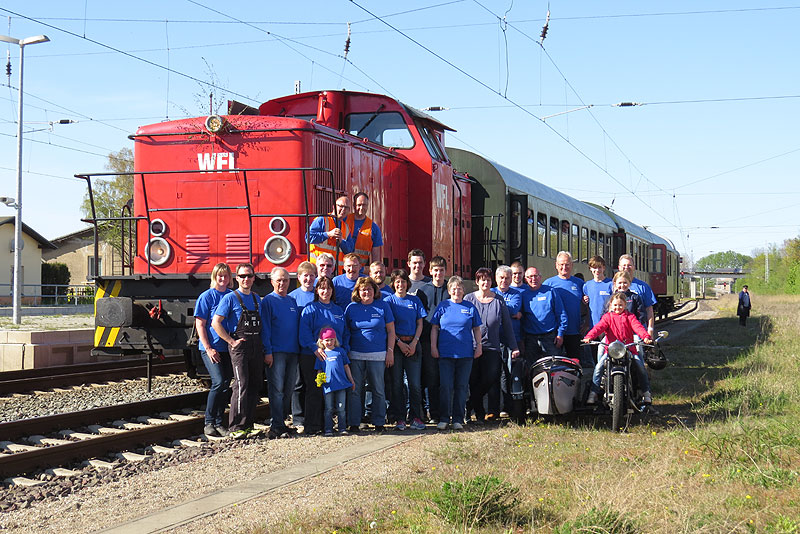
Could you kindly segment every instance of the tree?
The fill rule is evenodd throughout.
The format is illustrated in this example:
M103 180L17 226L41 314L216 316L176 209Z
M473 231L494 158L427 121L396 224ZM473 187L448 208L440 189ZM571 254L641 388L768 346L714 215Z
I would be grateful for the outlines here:
M706 256L698 260L695 264L695 270L702 271L714 271L718 269L732 270L737 269L744 269L752 260L751 256L744 255L730 250L725 252L720 252Z
M133 185L134 181L132 173L134 168L133 153L130 148L123 148L118 151L109 154L105 169L111 172L120 174L103 178L93 178L92 183L92 188L95 210L95 216L99 219L121 217L122 209L133 197ZM99 234L100 238L111 244L117 253L122 254L122 226L121 221L100 222ZM92 218L92 213L88 190L81 206L81 210L86 218Z

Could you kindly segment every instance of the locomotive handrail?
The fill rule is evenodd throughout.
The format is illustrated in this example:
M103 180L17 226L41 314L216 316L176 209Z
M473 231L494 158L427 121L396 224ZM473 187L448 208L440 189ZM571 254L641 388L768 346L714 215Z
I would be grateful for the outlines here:
M152 237L150 213L167 212L225 210L235 210L246 209L248 213L248 231L249 249L252 254L253 246L253 218L272 217L282 217L305 218L305 233L308 233L312 217L324 216L325 214L309 214L309 205L307 181L307 171L318 171L326 173L330 176L331 184L330 190L335 196L337 192L333 170L326 167L276 167L274 168L243 168L202 170L198 169L128 172L104 172L76 174L75 177L86 180L89 192L92 217L81 220L94 224L94 249L95 273L99 266L99 249L98 222L115 221L131 221L146 220L148 225L148 248ZM237 173L241 173L245 190L246 205L238 206L225 206L170 208L149 208L145 176L175 174L184 174ZM304 202L306 209L305 213L278 213L270 214L252 213L247 176L247 172L285 172L287 171L301 172L303 187ZM97 217L94 201L92 185L92 178L97 177L128 176L126 175L138 175L141 180L142 194L145 206L145 216L117 217ZM147 276L151 275L152 265L147 261ZM307 250L306 259L310 259L310 251ZM147 248L144 254L150 254ZM327 187L322 189L328 191Z

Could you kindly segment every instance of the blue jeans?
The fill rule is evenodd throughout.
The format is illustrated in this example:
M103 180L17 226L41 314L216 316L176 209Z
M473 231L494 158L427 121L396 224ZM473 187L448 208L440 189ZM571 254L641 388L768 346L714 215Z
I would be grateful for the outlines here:
M228 352L218 352L220 359L220 363L213 363L208 355L206 351L200 351L203 362L210 375L211 381L211 386L209 390L205 414L205 425L211 425L222 426L225 409L230 399L231 391L230 386L230 382L233 376L233 372L230 357Z
M390 404L389 412L398 422L406 420L405 389L403 379L404 371L408 381L409 419L411 421L416 418L422 419L422 398L421 377L422 357L419 344L415 353L409 357L405 356L397 347L394 351L394 365L390 368L392 381Z
M298 355L295 353L273 352L273 365L268 368L269 382L269 394L270 410L272 418L271 423L271 430L281 433L287 429L284 421L291 404L291 399L296 383L296 375Z
M643 361L640 355L633 355L634 361L633 370L637 373L638 387L644 392L650 392L650 381ZM598 362L594 369L591 389L598 394L601 393L601 380L608 355L605 352L598 360Z
M333 415L336 414L338 418L339 433L346 430L346 400L348 389L343 389L324 394L325 409L324 428L325 433L332 433L333 429Z
M385 361L351 360L350 364L352 377L355 383L355 392L352 388L347 390L347 416L348 426L359 426L364 409L361 393L367 377L372 388L371 422L377 426L385 426L386 405L384 377Z
M440 383L439 391L440 399L440 413L439 422L449 423L452 416L452 422L463 424L465 419L465 407L470 375L473 363L473 358L453 358L439 357Z

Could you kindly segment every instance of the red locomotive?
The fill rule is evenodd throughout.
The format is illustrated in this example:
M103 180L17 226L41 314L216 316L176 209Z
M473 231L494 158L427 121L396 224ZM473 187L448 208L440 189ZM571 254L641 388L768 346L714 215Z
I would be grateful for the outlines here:
M470 274L470 180L454 172L444 150L444 124L387 96L341 91L295 94L266 102L257 109L232 102L230 115L187 119L142 126L132 138L135 144L134 198L130 236L136 241L128 274L97 279L96 350L112 353L184 348L192 322L194 299L205 287L214 264L252 262L261 279L255 290L266 291L264 275L277 265L294 272L299 263L309 258L304 236L314 217L330 212L336 197L362 191L370 195L370 215L383 232L382 260L390 269L404 266L410 248L444 256L456 274ZM98 174L82 176L90 182Z

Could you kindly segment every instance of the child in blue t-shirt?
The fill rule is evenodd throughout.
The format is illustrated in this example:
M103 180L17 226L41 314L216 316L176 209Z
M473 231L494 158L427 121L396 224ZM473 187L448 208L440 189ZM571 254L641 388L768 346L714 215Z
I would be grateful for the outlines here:
M324 422L324 436L333 436L333 416L335 411L337 415L340 435L347 434L346 427L346 411L345 406L347 390L351 388L355 391L355 383L351 375L350 362L346 353L341 347L333 327L323 327L320 332L317 346L325 352L325 361L316 360L315 367L319 372L316 386L323 388L325 405Z

